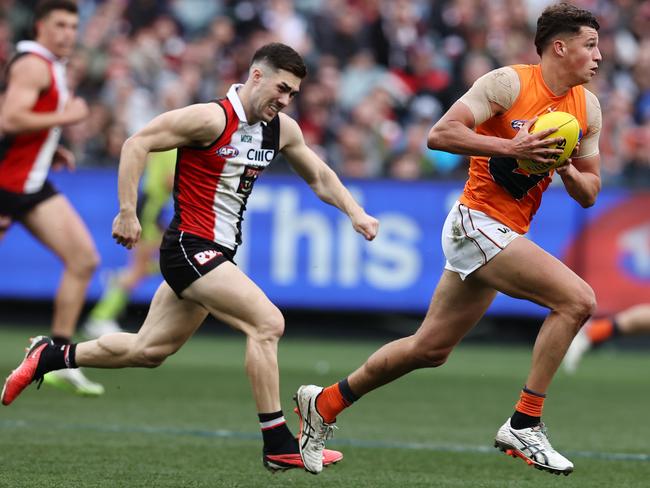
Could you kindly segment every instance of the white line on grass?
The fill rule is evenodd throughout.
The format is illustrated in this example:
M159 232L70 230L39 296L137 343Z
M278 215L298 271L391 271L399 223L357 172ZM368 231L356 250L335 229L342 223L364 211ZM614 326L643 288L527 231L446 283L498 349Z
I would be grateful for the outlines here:
M48 429L86 431L117 433L143 433L157 435L187 436L241 440L260 440L260 434L225 430L210 430L122 425L115 424L107 425L85 424L42 424L18 420L0 420L0 427L7 428L37 428L47 425ZM347 446L367 448L376 448L435 451L440 452L473 453L498 453L495 449L486 445L474 446L470 445L418 442L408 442L392 440L377 440L343 439L332 439L329 443L338 446ZM616 453L593 451L562 451L567 455L575 457L604 460L650 462L650 454L640 453Z

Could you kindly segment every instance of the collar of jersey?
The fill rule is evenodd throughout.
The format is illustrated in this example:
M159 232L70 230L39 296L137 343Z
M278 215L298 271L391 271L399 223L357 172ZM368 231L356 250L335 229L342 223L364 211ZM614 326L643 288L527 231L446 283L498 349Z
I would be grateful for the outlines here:
M38 54L54 62L64 62L64 60L56 56L44 46L34 41L26 40L17 43L16 48L17 52L30 52Z
M248 125L250 125L247 120L245 112L241 101L238 95L238 89L244 85L242 84L232 84L227 93L227 97L231 103L238 118L241 121ZM262 121L252 125L256 125L260 123L266 124Z

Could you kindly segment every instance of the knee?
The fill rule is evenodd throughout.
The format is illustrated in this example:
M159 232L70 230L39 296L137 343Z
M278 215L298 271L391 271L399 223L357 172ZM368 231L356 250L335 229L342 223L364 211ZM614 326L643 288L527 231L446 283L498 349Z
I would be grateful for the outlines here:
M101 259L97 251L93 248L84 250L66 261L65 265L68 270L77 276L84 279L90 279L100 264Z
M566 305L567 312L572 320L575 322L578 329L596 310L597 303L595 294L592 288L588 284L584 283L580 290L576 293L573 296L570 303Z
M284 318L280 310L274 307L269 313L264 314L263 319L258 322L255 327L256 337L259 341L268 342L277 342L282 336L284 332L285 324Z
M414 344L411 356L413 359L416 368L434 368L439 367L445 364L453 348L444 346L429 344L423 342Z
M165 347L159 346L147 346L142 348L137 349L133 355L134 361L138 367L155 368L159 366L164 362L166 358L173 353Z
M585 284L581 293L577 296L575 302L576 312L581 320L583 321L589 318L596 310L597 305L595 293L589 285Z

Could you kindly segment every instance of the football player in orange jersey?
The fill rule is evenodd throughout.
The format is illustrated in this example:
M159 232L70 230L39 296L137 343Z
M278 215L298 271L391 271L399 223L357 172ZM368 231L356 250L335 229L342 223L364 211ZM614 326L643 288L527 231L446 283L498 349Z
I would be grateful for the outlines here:
M472 156L468 179L462 196L451 209L442 231L442 242L447 262L421 327L413 335L388 343L370 356L362 366L340 382L325 388L313 385L301 386L295 397L302 420L299 440L305 468L313 472L321 471L322 450L339 413L363 395L418 368L442 366L453 349L484 314L498 292L543 305L550 310L540 330L533 351L532 364L513 414L496 433L495 446L511 455L520 457L537 468L558 474L571 474L574 465L550 446L541 417L546 392L574 336L593 312L596 305L593 289L564 264L524 236L554 173L528 174L516 165L519 158L548 164L560 150L547 147L561 140L550 136L555 128L532 134L528 132L538 115L557 110L571 113L579 120L584 138L568 162L556 171L569 195L585 208L593 205L600 188L598 140L601 123L600 107L596 97L582 86L593 78L602 59L598 47L598 22L590 12L565 3L549 6L538 19L535 44L542 61L536 65L516 65L497 69L480 78L429 131L428 146L433 149Z

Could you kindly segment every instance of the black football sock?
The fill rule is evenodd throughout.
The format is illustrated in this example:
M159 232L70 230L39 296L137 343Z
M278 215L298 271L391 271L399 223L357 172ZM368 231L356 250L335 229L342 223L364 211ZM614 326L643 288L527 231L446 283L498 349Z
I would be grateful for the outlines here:
M34 378L37 379L41 377L45 374L51 371L69 368L75 368L77 367L75 359L76 348L76 344L51 345L51 344L45 347L41 353L40 359L36 370Z
M297 441L288 428L284 417L282 411L270 413L259 413L258 416L262 433L264 445L264 453L269 454L290 454L299 452Z
M66 345L71 343L71 339L67 337L61 336L52 336L51 338L54 345Z
M348 406L352 404L360 398L359 396L354 393L351 389L349 384L347 376L345 379L341 380L338 384L341 395L345 401L348 405Z
M530 428L538 425L541 421L541 417L534 417L515 410L514 414L512 416L510 421L512 428L518 430L526 428Z

